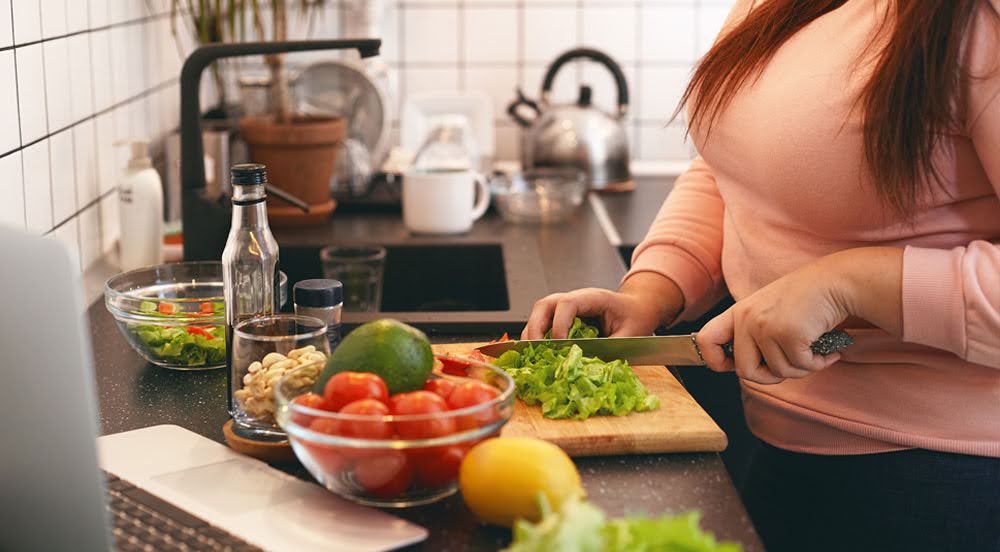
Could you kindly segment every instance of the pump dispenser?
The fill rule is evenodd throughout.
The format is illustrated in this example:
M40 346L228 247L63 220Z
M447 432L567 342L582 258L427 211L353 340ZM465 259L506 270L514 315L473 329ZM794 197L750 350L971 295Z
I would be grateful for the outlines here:
M116 142L116 146L130 145L131 157L118 185L120 236L120 259L123 270L129 270L163 263L163 189L159 175L153 167L148 152L148 141L139 139Z

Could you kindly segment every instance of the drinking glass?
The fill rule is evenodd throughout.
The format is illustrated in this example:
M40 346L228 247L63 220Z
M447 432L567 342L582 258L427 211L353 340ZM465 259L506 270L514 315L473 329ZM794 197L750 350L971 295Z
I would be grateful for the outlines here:
M274 421L275 406L273 387L284 373L306 365L318 376L331 350L326 335L327 325L315 317L287 314L279 314L251 318L238 322L233 329L230 383L230 413L234 421L234 432L243 437L261 440L279 440L285 438L285 433Z
M338 280L343 284L344 294L344 310L354 312L377 312L381 299L383 273L386 251L384 247L378 246L328 246L321 250L320 254L324 278Z

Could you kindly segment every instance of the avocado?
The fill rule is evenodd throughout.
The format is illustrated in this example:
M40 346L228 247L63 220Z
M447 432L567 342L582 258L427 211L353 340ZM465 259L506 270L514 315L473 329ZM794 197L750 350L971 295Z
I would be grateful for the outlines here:
M433 368L434 357L429 341L425 334L416 328L393 319L382 319L367 323L357 328L346 336L331 355L315 386L316 392L322 393L327 380L335 374L346 371L374 373L382 378L391 394L421 389Z

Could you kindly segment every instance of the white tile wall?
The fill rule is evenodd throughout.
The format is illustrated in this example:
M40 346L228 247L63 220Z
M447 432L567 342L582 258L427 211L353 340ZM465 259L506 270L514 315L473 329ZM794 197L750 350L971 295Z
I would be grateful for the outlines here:
M12 4L13 22L13 27L15 44L22 44L39 40L41 37L41 21L40 0L11 0Z
M457 63L459 58L459 13L457 8L423 7L414 6L414 9L406 9L404 15L404 59L409 62Z
M182 58L169 32L170 0L0 0L0 198L0 224L48 235L65 243L77 260L77 270L84 270L115 244L118 236L116 181L125 157L115 157L113 141L130 136L144 136L156 141L176 126L179 107L177 79Z
M44 70L42 52L42 45L37 44L14 49L17 69L16 76L18 91L19 120L22 144L27 144L47 134L48 129L46 114Z
M0 119L4 124L0 125L0 154L16 149L20 146L20 137L18 121L17 86L16 79L7 78L0 81ZM0 75L15 75L13 51L0 52Z
M473 5L466 8L464 25L465 61L472 66L484 62L516 62L518 57L518 11L507 8L479 7Z
M60 38L47 41L43 43L43 57L46 101L49 132L54 132L69 125L73 121L70 95L74 93L70 86L70 70L68 44L68 38Z
M17 151L0 159L0 197L4 197L0 204L0 224L22 229L25 227L24 198L21 152Z
M6 9L0 9L0 47L6 47L13 44L13 33L11 17L11 11ZM0 2L0 8L7 8L4 4Z
M50 173L52 197L53 222L57 225L75 215L77 211L74 150L73 145L73 134L71 130L65 130L51 136L48 141L49 146Z
M0 198L0 223L55 237L70 245L84 270L118 239L116 180L128 152L112 146L115 140L144 135L156 141L176 126L179 108L177 75L191 41L182 35L179 47L170 31L170 0L0 0ZM636 157L647 159L688 159L694 151L684 140L683 121L666 124L695 61L710 47L734 0L386 0L382 58L388 64L397 99L421 92L475 90L489 93L496 105L498 159L517 159L519 130L504 113L517 85L536 98L546 66L561 52L580 45L601 48L619 61L630 84L631 106L628 123ZM573 101L581 81L593 86L595 103L611 110L615 101L611 81L600 68L586 64L572 64L556 79L554 101ZM336 0L311 23L294 19L291 34L337 37L347 9L345 2Z
M52 196L51 191L48 139L44 139L22 150L23 181L24 193L24 206L27 229L35 233L45 233L50 231L53 227Z
M694 151L683 139L683 119L666 127L697 59L709 48L735 0L389 0L385 19L391 22L383 36L383 48L392 71L399 73L399 97L431 91L484 91L493 97L496 108L498 158L516 158L518 133L505 113L506 105L514 98L513 87L519 83L530 97L537 97L546 67L563 51L584 45L609 53L622 67L630 87L631 105L627 120L633 153L643 159L681 160L690 158ZM553 102L574 101L582 82L593 87L595 105L612 110L616 104L612 80L602 68L589 63L568 65L555 82Z

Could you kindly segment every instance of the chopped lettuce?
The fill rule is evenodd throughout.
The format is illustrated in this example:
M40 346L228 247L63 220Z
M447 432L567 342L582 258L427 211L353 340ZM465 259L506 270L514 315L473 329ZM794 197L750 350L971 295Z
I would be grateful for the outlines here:
M529 405L540 405L543 417L557 419L569 418L583 420L594 415L624 416L632 412L650 411L659 407L659 399L648 391L624 360L605 362L596 358L584 357L580 348L575 345L558 349L545 343L527 348L521 352L509 351L501 355L495 363L512 377L516 385L517 396ZM569 334L573 338L597 336L597 329L583 324L577 317Z
M201 329L213 337L211 339L201 333L189 331L186 326L175 326L171 327L152 325L137 325L130 328L143 343L150 355L163 362L178 366L191 367L219 365L226 361L225 326L205 327Z
M549 512L543 500L544 517L537 524L518 519L514 527L512 544L504 552L738 552L742 549L739 544L731 542L717 542L713 535L704 531L699 527L700 513L692 512L675 516L666 515L656 518L633 516L608 521L601 510L588 502L577 499L565 501L558 512Z
M579 317L575 317L567 336L570 339L576 339L595 338L599 337L599 330L594 326L584 323ZM546 339L552 339L552 331L550 328L543 337Z

